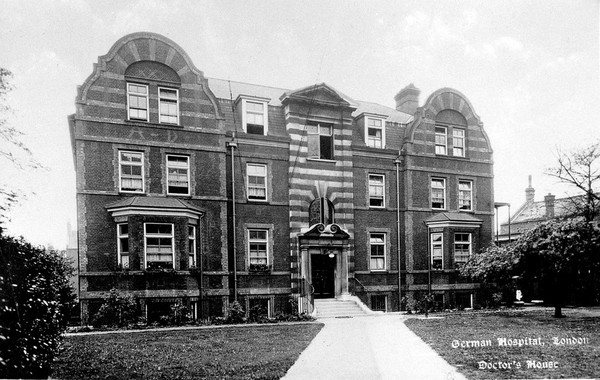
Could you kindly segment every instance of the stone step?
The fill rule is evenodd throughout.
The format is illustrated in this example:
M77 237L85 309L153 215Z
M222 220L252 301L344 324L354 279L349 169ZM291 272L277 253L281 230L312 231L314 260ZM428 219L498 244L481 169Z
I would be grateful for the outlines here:
M366 315L365 311L363 311L357 303L351 300L322 299L317 299L315 302L315 306L317 310L317 318L346 317L350 317L357 316Z

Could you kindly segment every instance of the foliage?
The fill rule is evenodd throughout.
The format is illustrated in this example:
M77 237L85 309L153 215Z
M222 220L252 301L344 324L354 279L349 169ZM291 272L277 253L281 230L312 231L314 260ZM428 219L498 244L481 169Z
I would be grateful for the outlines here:
M503 291L505 301L514 294L515 284L513 278L518 277L522 287L537 282L547 297L555 305L555 316L560 318L562 305L567 297L582 295L592 302L598 303L600 283L600 228L597 223L579 219L567 219L565 220L551 220L541 224L523 234L514 244L504 247L491 246L476 254L461 268L461 274L482 283L490 296L494 297L497 291Z
M242 323L246 322L245 311L241 304L236 300L228 306L226 322L224 323L231 324L235 324Z
M250 272L270 272L271 270L271 266L266 264L250 264L249 269Z
M49 251L33 246L22 239L17 239L3 235L0 227L0 285L2 297L0 301L0 378L34 377L38 378L47 377L51 371L51 365L61 340L61 334L66 330L71 308L74 306L74 297L69 282L69 277L72 273L72 267L66 258L53 251Z
M95 315L92 324L98 326L123 327L136 322L139 315L138 310L137 302L134 296L130 294L123 294L113 287L104 299L103 303L98 311Z
M596 223L583 220L570 219L561 221L553 220L541 224L521 236L512 249L516 255L520 255L522 262L521 270L523 281L529 282L535 277L539 278L542 285L553 298L556 318L562 316L561 309L566 296L576 289L575 284L586 284L597 287L600 273L600 228Z
M561 181L574 187L579 191L584 192L582 196L568 198L570 199L572 208L572 215L576 215L583 216L586 221L592 221L600 216L600 195L597 191L600 187L600 141L581 149L568 153L558 151L558 166L546 170L547 174L557 178Z
M168 315L164 315L160 317L160 323L164 325L179 326L189 322L192 320L192 316L188 308L181 302L176 302L170 306L170 311Z
M516 287L513 277L519 275L519 264L522 256L510 246L500 246L492 245L471 256L469 260L460 267L460 274L481 283L483 288L482 294L483 298L483 303L489 306L497 306L498 300L498 292L502 295L501 299L506 302L512 301L512 295L515 293Z
M7 94L14 89L10 82L13 76L9 70L0 67L0 157L1 159L0 164L4 165L3 161L6 160L16 167L22 169L26 167L33 168L42 168L43 166L36 160L32 157L32 153L21 140L23 133L15 128L7 125L7 117L12 111L7 103ZM4 222L9 219L7 214L11 207L24 197L21 192L17 191L9 185L5 183L0 183L0 223ZM21 157L24 153L25 158Z

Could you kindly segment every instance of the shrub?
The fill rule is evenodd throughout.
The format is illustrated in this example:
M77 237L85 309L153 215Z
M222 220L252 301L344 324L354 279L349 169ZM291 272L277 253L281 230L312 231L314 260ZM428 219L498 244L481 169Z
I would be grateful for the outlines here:
M68 260L54 251L49 251L33 246L22 238L17 239L3 235L0 227L0 287L2 296L0 300L0 378L47 378L51 373L51 365L58 348L62 333L66 330L75 298L69 283L69 276L74 272Z
M188 308L180 302L178 302L171 305L169 314L160 316L159 320L162 325L172 325L179 326L189 322L192 318L191 314Z
M117 289L112 288L104 299L104 302L94 317L92 324L97 327L100 326L123 327L135 323L139 315L137 303L135 297L129 294L125 295L121 294Z
M230 324L243 323L246 321L244 309L240 303L236 300L229 305L227 314L226 323Z

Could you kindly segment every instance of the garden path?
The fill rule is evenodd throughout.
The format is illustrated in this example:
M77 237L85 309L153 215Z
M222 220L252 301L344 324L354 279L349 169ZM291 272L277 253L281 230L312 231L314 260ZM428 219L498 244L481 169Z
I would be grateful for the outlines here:
M361 379L466 380L464 376L458 372L417 336L403 324L404 317L398 314L386 314L352 318L319 319L325 326L289 370L283 380L308 379Z

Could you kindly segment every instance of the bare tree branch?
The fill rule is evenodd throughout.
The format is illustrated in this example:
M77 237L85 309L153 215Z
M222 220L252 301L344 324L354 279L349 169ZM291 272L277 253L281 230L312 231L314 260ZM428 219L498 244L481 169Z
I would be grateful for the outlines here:
M600 187L600 141L570 153L566 153L557 148L557 166L546 170L547 174L556 178L562 182L573 186L583 193L579 196L570 198L574 210L573 214L584 216L587 221L592 220L600 216L600 192L598 191Z

